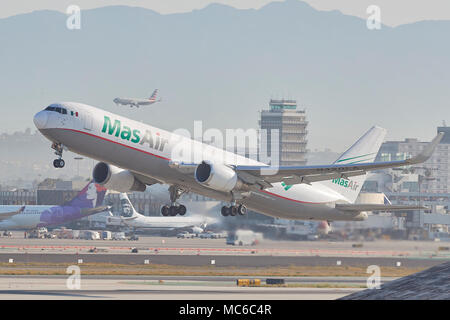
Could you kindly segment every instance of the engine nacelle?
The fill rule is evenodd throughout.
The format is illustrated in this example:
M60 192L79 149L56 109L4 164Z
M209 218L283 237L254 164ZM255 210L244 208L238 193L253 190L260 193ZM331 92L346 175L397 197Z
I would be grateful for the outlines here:
M195 178L197 182L205 186L215 190L225 192L229 192L233 190L238 190L245 189L245 185L242 181L238 179L237 173L231 168L225 165L221 164L217 164L209 163L204 161L198 165L195 171Z
M93 170L93 176L94 182L103 186L108 189L120 192L141 191L145 191L146 185L137 179L135 177L131 172L103 162L98 162Z

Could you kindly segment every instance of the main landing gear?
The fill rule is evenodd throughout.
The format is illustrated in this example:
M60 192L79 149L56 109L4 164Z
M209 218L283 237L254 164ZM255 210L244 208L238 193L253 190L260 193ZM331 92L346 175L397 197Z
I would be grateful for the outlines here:
M62 144L60 143L53 143L51 147L51 148L55 150L55 154L59 157L53 161L53 166L56 168L62 168L65 166L65 162L62 158L63 150L64 148Z
M171 204L170 206L166 205L162 206L161 209L161 214L164 216L174 216L179 215L183 216L185 215L187 210L185 206L184 205L180 205L176 202L182 194L186 192L187 191L183 189L176 186L170 186L169 189Z
M244 205L240 204L242 205L238 205L224 206L222 207L221 212L222 216L235 216L238 214L242 216L246 214L247 213L247 209Z

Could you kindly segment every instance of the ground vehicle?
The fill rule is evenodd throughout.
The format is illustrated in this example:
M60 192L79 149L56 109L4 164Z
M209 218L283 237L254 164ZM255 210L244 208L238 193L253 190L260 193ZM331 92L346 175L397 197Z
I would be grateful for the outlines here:
M128 239L128 240L133 241L138 241L139 239L140 238L136 235L135 234L131 235Z
M184 231L182 232L177 234L177 238L194 238L195 236L195 234L190 233L186 231Z
M200 238L205 239L211 239L218 238L216 234L210 231L202 233L199 236Z
M126 240L126 237L124 232L115 232L113 233L112 234L112 239L115 240Z
M40 228L36 229L35 229L28 233L27 238L38 238L42 239L45 238L48 233L48 232L47 228L43 227Z
M260 233L256 233L250 230L237 230L237 231L229 233L229 234L226 240L226 244L231 245L237 245L241 246L246 245L254 245L258 243L262 240L262 234Z
M86 240L99 240L100 238L100 233L96 231L86 230L82 232L82 238ZM80 231L80 235L81 237L81 233Z
M109 231L102 231L101 238L104 240L108 240L112 239L112 233Z

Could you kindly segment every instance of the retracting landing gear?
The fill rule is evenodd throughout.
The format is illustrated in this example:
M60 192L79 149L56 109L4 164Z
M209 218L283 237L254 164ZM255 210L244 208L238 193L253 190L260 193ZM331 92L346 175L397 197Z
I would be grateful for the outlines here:
M65 166L65 162L62 158L63 151L64 147L61 143L53 143L51 147L51 148L55 150L55 155L59 156L57 160L56 158L53 162L54 167L57 168L62 168Z
M247 208L242 204L237 204L237 201L243 200L244 199L246 195L241 193L237 193L231 192L232 197L230 206L223 206L221 210L222 217L223 216L234 216L238 215L238 214L242 216L246 214L247 212Z
M187 210L185 206L184 205L180 205L176 202L180 197L180 196L186 192L187 191L177 186L170 186L169 189L171 204L170 206L166 205L164 205L161 209L161 214L164 216L174 216L179 215L183 216L185 215Z
M246 214L247 213L247 209L244 205L240 204L242 205L235 205L227 206L223 206L221 210L221 214L224 216L235 216L238 214L242 216Z

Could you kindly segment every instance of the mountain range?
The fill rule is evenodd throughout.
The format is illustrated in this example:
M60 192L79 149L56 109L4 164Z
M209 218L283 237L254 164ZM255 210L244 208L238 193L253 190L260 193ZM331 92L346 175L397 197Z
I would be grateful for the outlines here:
M170 130L181 128L192 130L194 120L203 120L203 128L257 128L260 109L267 109L270 98L296 98L301 109L305 108L309 122L308 148L329 148L335 151L344 150L375 123L388 129L390 140L417 137L424 140L431 139L442 120L450 120L450 45L447 40L450 33L450 21L424 21L392 28L384 25L380 30L369 30L364 19L346 15L338 11L318 11L302 1L288 0L271 3L259 9L240 10L216 3L192 12L164 15L139 7L113 6L81 11L81 30L69 30L66 26L67 15L54 11L37 11L0 20L0 84L2 116L0 120L0 131L10 132L31 127L33 114L54 101L80 101ZM139 110L115 106L111 101L116 97L148 97L154 88L159 88L162 102Z

